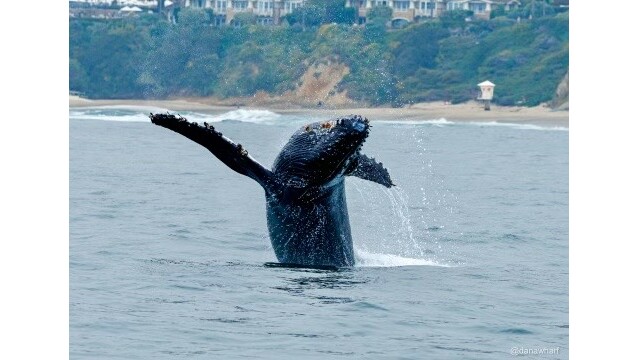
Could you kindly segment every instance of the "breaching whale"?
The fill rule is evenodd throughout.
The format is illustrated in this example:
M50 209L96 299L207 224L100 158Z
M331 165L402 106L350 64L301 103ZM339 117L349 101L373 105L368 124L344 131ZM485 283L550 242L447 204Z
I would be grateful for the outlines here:
M394 185L387 170L378 162L359 152L370 132L369 120L356 114L306 125L295 132L276 158L271 171L258 163L242 145L233 142L207 123L201 125L171 114L150 114L152 123L172 130L203 146L231 169L256 181L265 190L268 229L274 251L279 262L292 265L342 267L355 265L355 261L344 186L345 176L354 176L378 183L389 188Z

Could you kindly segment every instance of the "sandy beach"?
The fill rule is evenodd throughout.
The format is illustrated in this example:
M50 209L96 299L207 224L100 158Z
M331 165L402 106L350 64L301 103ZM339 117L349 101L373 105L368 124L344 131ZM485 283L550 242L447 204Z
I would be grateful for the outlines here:
M485 111L479 102L470 102L459 104L448 104L441 102L420 103L401 108L381 107L364 107L353 105L335 108L324 107L310 108L288 103L275 104L252 104L248 102L243 102L238 105L234 105L229 101L216 101L209 99L138 100L89 100L74 96L69 96L69 108L87 108L111 106L142 106L163 108L175 111L194 111L209 114L219 114L239 108L244 109L264 109L283 114L307 115L313 117L323 117L327 118L349 114L359 114L372 120L429 120L444 119L455 122L492 122L530 124L548 127L569 127L569 113L566 109L557 111L542 105L534 107L504 107L491 104L491 111Z

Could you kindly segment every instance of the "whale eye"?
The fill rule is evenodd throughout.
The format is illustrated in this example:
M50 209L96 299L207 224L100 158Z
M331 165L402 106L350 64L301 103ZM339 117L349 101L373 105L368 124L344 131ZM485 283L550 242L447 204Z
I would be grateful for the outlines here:
M307 132L310 132L312 129L310 125L308 125L305 127L305 131Z

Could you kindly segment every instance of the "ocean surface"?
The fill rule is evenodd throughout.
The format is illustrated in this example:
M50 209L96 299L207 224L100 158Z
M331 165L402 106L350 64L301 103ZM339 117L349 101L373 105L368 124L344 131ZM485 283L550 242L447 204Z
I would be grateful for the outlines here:
M150 123L147 114L166 110L137 107L70 109L70 359L288 359L508 359L519 353L523 358L568 359L569 324L568 315L568 129L493 123L455 123L440 119L376 121L362 151L385 164L398 187L390 189L354 177L345 180L349 212L358 265L337 271L267 266L276 260L268 238L263 190L252 180L234 173L200 146L178 134ZM211 123L226 136L243 145L251 155L268 167L292 133L306 122L321 120L261 111L236 110L218 116L181 112L188 120Z

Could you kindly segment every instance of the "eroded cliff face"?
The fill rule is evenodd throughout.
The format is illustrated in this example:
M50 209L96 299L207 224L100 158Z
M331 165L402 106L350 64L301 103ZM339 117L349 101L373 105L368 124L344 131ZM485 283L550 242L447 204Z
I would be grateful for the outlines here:
M337 86L341 81L351 70L343 63L327 60L325 61L316 63L310 66L300 80L300 84L297 89L288 95L295 96L302 102L309 104L343 105L353 103L355 103L347 96L346 92L339 92Z
M568 70L566 74L557 87L555 94L551 103L551 108L558 110L569 110L569 75Z
M270 105L311 108L314 107L326 107L330 108L335 107L353 106L358 104L356 101L349 98L346 91L339 90L339 84L350 71L349 67L342 63L333 59L324 59L309 66L306 71L299 79L294 90L287 91L279 95L275 95L260 91L255 94L249 101L250 105L266 106Z

